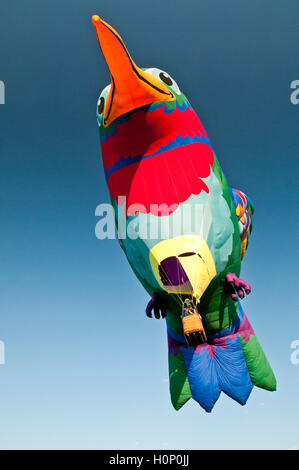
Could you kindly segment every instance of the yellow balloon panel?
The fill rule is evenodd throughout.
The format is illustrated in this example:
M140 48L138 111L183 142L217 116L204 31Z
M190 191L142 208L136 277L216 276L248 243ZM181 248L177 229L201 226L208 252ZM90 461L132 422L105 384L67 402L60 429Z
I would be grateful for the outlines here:
M183 235L175 238L164 240L153 247L150 251L149 256L152 269L155 276L160 286L168 293L187 294L191 294L199 300L211 281L216 275L214 260L206 242L201 236L197 235L191 236Z

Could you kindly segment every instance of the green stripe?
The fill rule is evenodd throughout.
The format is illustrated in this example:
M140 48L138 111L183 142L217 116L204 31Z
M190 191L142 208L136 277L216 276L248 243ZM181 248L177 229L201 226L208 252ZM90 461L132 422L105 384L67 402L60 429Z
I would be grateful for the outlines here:
M251 379L253 384L258 387L271 391L276 391L276 379L270 365L256 336L251 335L248 342L239 335L240 340L248 370Z
M192 397L189 383L186 372L185 365L181 351L176 355L172 354L174 353L169 353L168 357L169 359L169 374L170 388L171 400L173 405L176 410L178 410Z

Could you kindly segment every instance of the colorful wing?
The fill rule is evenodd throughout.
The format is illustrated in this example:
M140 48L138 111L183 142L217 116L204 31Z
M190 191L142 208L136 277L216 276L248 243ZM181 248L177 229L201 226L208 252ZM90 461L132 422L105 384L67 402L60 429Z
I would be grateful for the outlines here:
M241 242L241 259L243 259L246 250L248 246L249 237L252 231L252 220L254 211L254 207L251 201L242 191L235 189L231 188L231 193L235 208L235 213L239 223L240 236Z

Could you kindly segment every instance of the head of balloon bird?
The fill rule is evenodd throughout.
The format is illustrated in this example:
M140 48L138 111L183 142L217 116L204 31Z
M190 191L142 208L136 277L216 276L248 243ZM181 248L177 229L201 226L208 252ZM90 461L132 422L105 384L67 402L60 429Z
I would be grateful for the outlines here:
M111 82L101 93L97 105L97 117L101 142L103 163L108 187L112 200L117 204L120 197L126 197L126 217L133 216L139 213L152 216L166 215L160 212L155 214L155 208L164 205L174 212L179 205L188 201L191 196L209 193L208 183L203 180L210 176L214 160L214 154L207 134L196 114L172 77L167 73L157 68L140 68L133 61L121 37L111 26L97 16L93 16L92 19L102 51L110 72ZM150 263L156 279L162 288L168 292L195 292L199 298L215 274L214 262L205 238L198 235L191 244L183 235L174 242L167 240L154 246L150 246Z
M209 175L214 158L207 134L196 114L172 77L167 73L157 68L140 68L133 61L121 37L111 26L97 16L93 16L92 19L102 51L110 72L111 82L101 93L97 105L97 117L101 142L103 163L107 182L111 197L116 200L118 196L126 196L128 206L135 203L146 205L146 211L150 212L149 203L162 203L171 205L186 200L190 189L190 194L197 194L202 190L207 190L206 184L198 177L204 178ZM184 172L189 182L189 189L182 186L182 179L170 174L175 171ZM160 176L150 179L150 185L145 189L145 174L150 175L153 171ZM171 185L167 185L167 180L176 181ZM142 173L139 166L142 161ZM193 157L200 154L200 159ZM139 178L136 173L139 167Z

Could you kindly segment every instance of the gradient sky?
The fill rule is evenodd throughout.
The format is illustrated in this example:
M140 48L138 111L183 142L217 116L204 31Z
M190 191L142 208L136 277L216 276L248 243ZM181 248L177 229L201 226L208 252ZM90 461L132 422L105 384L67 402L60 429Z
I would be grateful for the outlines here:
M298 0L279 1L195 0L142 1L50 0L3 3L0 18L0 78L6 85L6 104L0 106L0 187L1 199L0 340L5 342L6 364L0 366L0 449L280 449L299 448L299 367L290 362L290 343L299 337L298 286L297 280L299 107L290 103L290 82L299 78ZM254 232L243 264L242 277L252 284L253 294L242 303L277 376L278 391L271 393L255 388L246 406L242 407L222 394L211 414L207 414L191 399L179 412L173 411L169 395L166 330L164 321L148 320L143 312L149 297L133 274L117 242L113 240L99 241L94 235L96 205L109 201L100 155L100 147L95 113L97 99L109 76L90 18L92 14L99 14L120 32L137 65L161 67L174 77L205 125L229 183L247 193L255 204Z

